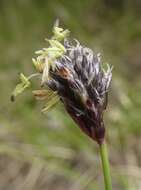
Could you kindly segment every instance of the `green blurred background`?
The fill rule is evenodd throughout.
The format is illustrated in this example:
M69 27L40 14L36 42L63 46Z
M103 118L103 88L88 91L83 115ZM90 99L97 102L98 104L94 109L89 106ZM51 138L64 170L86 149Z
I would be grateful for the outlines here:
M0 190L66 190L99 190L104 189L103 179L99 157L98 146L83 134L68 116L61 105L59 105L45 115L42 115L40 111L42 106L40 102L35 101L30 91L18 97L15 103L10 103L10 95L17 82L18 74L21 71L27 75L35 71L32 66L31 59L34 55L34 51L46 46L45 38L51 36L51 29L56 18L60 19L61 26L70 30L73 37L78 39L85 45L91 47L94 51L102 53L104 62L107 62L114 66L113 75L113 79L110 93L108 109L105 115L105 121L107 128L107 138L109 149L112 175L114 190L141 190L141 94L141 0L39 0L0 0L0 107Z

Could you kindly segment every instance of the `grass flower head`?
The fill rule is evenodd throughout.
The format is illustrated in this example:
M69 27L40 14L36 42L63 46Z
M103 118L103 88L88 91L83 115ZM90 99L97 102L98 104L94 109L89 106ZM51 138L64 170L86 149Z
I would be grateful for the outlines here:
M41 77L41 85L43 88L39 90L33 91L34 96L39 99L47 100L47 104L43 110L44 112L53 105L60 100L64 105L66 109L69 114L78 125L86 134L99 143L103 141L105 134L105 129L103 119L103 111L106 109L107 105L108 90L109 88L112 76L112 71L111 67L107 64L107 70L104 69L101 60L100 54L96 54L90 49L86 47L81 45L77 40L71 40L66 37L70 34L68 30L64 30L55 25L53 29L53 36L48 40L49 47L43 49L35 52L37 55L37 57L32 59L35 67L37 71ZM30 84L29 80L22 80L23 76L21 76L21 83L17 85L13 93L12 97L16 96L25 90Z

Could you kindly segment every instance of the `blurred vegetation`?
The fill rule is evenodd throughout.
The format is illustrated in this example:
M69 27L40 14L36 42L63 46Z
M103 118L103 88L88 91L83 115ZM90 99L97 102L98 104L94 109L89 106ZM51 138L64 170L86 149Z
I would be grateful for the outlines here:
M41 104L34 100L30 92L21 95L13 105L10 101L10 95L17 82L17 74L22 71L26 74L32 73L34 69L31 63L31 59L34 55L34 51L46 45L45 38L50 35L52 26L56 18L60 19L62 26L71 30L73 36L97 52L101 52L103 56L103 61L109 63L114 66L112 87L110 93L108 110L105 115L110 156L110 160L112 167L112 174L114 190L141 190L141 153L140 149L141 141L141 121L140 117L141 113L141 52L141 0L82 0L73 0L69 1L61 0L0 0L0 86L1 86L0 99L0 190L34 190L38 189L43 190L47 189L58 190L68 189L69 190L98 190L103 189L103 177L101 171L97 145L85 136L77 127L60 105L45 115L40 114Z

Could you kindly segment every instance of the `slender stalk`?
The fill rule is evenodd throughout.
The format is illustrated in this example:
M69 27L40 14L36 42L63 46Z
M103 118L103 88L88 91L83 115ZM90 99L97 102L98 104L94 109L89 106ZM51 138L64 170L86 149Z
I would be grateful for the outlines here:
M100 144L100 153L102 164L104 178L105 186L105 190L112 190L112 184L110 172L110 168L109 164L108 155L106 142L102 142L104 143Z

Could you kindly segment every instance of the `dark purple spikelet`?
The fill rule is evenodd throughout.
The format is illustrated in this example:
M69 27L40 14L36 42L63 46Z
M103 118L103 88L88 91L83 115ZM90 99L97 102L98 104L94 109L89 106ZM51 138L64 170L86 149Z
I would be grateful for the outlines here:
M103 119L103 111L107 108L107 103L108 89L111 81L112 75L111 68L107 65L108 68L106 72L102 66L100 55L96 55L91 49L81 46L79 42L76 42L75 45L70 45L68 41L65 41L64 45L67 51L66 51L65 55L55 61L56 66L55 70L50 70L50 75L51 77L47 84L50 89L57 92L67 111L73 119L84 132L93 139L99 143L99 144L103 142L105 134L105 129Z
M74 40L74 43L70 43L67 39L70 32L61 28L55 24L53 28L53 36L47 40L49 46L38 51L36 51L37 57L32 59L35 68L37 72L27 77L22 73L20 75L20 81L16 86L12 94L11 100L14 101L15 97L23 92L27 88L31 87L31 80L33 77L40 76L42 89L32 91L34 96L38 100L42 100L46 101L45 107L41 110L44 112L54 105L60 100L64 105L67 111L73 119L84 132L93 139L99 143L99 144L103 142L105 134L105 129L103 119L103 111L107 108L107 103L108 89L111 81L112 75L111 68L107 65L108 67L106 71L104 69L101 62L100 55L95 53L90 49L81 45L78 41Z

